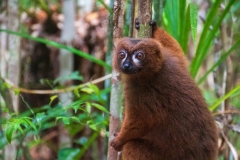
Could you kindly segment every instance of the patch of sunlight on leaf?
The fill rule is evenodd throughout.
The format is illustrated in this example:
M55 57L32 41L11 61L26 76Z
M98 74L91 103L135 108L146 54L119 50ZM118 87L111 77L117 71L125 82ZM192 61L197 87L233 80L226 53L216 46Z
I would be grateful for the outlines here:
M41 121L42 120L45 118L46 118L46 114L44 113L37 113L36 116L36 120L39 124Z
M49 105L51 105L54 100L59 96L56 95L54 95L50 97L50 100Z
M76 90L75 88L73 92L74 94L77 98L81 98L80 97L79 89L77 87Z
M98 109L106 113L109 113L109 111L103 106L96 103L92 103L92 107L93 106Z
M91 114L91 104L88 102L85 103L87 113L90 114Z

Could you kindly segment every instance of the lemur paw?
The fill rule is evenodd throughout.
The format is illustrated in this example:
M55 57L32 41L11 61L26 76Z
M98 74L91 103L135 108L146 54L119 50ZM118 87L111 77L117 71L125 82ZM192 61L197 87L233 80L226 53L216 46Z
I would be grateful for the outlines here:
M111 141L110 145L117 151L121 151L123 147L121 140L118 140L120 139L116 137Z

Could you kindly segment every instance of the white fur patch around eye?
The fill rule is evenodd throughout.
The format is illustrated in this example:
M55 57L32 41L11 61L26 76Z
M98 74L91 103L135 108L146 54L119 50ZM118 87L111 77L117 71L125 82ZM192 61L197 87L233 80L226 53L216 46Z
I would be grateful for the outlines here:
M139 58L137 58L137 55L140 54L137 52L137 53L135 53L132 55L132 59L135 65L137 65L137 66L141 66L141 60L139 60ZM143 55L143 56L145 56ZM143 54L143 53L142 53Z
M129 54L126 54L125 58L121 60L121 65L123 65L123 64L127 58L128 58Z
M136 54L134 54L132 55L132 59L134 63L134 64L139 65L140 61L136 56Z

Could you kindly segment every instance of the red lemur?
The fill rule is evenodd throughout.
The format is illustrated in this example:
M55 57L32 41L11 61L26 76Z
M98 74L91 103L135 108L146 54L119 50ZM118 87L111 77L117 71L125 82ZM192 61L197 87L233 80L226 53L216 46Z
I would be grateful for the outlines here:
M124 87L124 120L120 131L110 143L113 148L118 151L122 151L122 159L125 160L217 160L217 128L214 120L207 106L200 90L192 79L188 70L187 61L181 48L177 41L162 29L157 27L155 23L151 22L153 30L153 37L144 39L122 38L118 43L113 58L113 67L120 72Z

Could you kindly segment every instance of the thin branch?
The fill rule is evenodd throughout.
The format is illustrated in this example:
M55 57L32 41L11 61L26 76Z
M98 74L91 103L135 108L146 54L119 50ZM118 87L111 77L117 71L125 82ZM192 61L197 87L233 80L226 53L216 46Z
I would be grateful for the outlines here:
M238 160L238 154L236 150L232 144L228 139L228 138L225 134L223 130L221 130L221 134L224 139L225 143L226 142L230 149L234 158L234 160Z
M233 70L232 61L230 56L229 55L226 59L225 66L226 77L226 81L222 83L225 83L225 93L227 93L231 90L232 86L232 78ZM223 47L223 51L226 52L228 47L228 41L227 43L228 39L226 23L223 23L221 27L221 35ZM229 98L225 100L224 109L227 110L229 109L230 105L230 98Z
M225 111L213 113L213 114L211 115L216 116L227 114L239 114L240 116L240 111L234 110L225 110Z
M96 79L95 80L84 83L77 86L65 88L64 89L48 90L32 90L19 87L14 85L11 81L7 79L3 79L9 86L10 84L10 89L12 90L16 90L22 93L33 94L56 94L68 92L71 92L77 89L79 89L83 87L88 85L89 84L96 84L106 80L107 79L111 78L112 76L112 74L109 74L105 76L100 78Z

